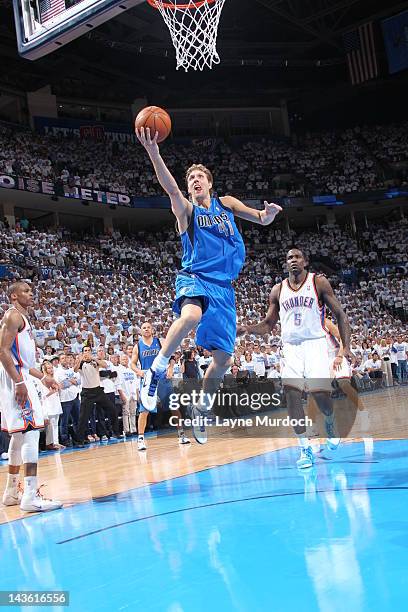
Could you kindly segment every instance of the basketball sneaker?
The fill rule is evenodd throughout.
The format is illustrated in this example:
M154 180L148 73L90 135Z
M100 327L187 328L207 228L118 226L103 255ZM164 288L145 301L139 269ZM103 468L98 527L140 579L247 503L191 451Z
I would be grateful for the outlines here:
M208 437L206 429L206 421L207 417L203 416L203 413L195 406L191 406L191 420L192 432L196 442L200 444L204 444L208 441Z
M310 468L313 466L314 460L314 454L311 446L310 446L306 448L301 448L301 451L300 456L296 463L297 463L297 467L300 469Z
M17 488L7 488L4 493L2 499L2 503L6 506L20 505L23 493L23 487L19 481Z
M147 450L147 448L144 437L143 436L139 436L137 443L137 446L139 451L143 451Z
M143 379L141 391L141 403L145 409L151 412L155 410L157 405L157 394L159 381L163 377L164 373L157 373L150 368L147 370Z
M37 490L33 496L28 493L24 493L22 497L20 505L20 509L26 512L45 512L54 510L59 509L63 506L62 502L45 498L41 492L41 488L45 485L41 485Z

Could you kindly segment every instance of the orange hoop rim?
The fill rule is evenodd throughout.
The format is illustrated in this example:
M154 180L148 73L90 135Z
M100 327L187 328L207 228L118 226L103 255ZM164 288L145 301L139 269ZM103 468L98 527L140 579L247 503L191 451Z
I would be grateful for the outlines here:
M195 0L197 1L192 0L192 1L182 4L175 4L175 2L162 2L161 5L165 8L176 10L177 9L183 9L185 10L194 8L198 9L205 4L214 4L217 0ZM147 0L150 5L154 8L159 9L158 0Z

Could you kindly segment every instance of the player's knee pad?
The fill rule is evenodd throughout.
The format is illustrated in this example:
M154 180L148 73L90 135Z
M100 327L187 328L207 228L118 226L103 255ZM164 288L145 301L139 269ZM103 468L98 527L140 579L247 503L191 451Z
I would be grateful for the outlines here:
M24 464L31 463L38 463L39 447L39 440L40 432L37 430L32 430L23 434L23 442L22 446L21 451L22 460Z
M20 431L16 433L12 434L9 445L8 453L9 457L9 465L16 466L21 466L22 462L21 450L23 442L23 435Z

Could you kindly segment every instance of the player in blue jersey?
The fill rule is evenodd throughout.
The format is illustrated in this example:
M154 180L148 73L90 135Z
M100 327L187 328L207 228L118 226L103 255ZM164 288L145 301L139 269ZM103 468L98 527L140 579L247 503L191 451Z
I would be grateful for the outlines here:
M153 330L152 326L149 322L145 322L141 327L141 337L134 346L131 361L131 368L138 376L142 385L145 374L153 364L155 357L159 354L161 347L161 342L159 338L153 335ZM144 407L142 402L139 402L138 433L138 450L145 451L147 447L144 436L148 415L153 410L148 410ZM159 388L159 396L164 405L167 399L172 392L172 388L171 381L164 378L160 381ZM178 439L180 444L189 444L190 440L186 436L183 428L181 424L181 413L176 411L175 416L179 416ZM169 367L170 372L169 377L172 372L172 367ZM155 406L154 413L158 409Z
M218 197L212 196L213 178L211 172L202 165L193 165L187 170L186 179L189 200L184 196L161 156L157 142L158 133L152 137L149 128L135 131L139 140L148 153L160 184L170 197L172 212L176 217L183 247L182 268L176 279L176 299L172 309L180 316L171 326L160 351L144 378L141 394L143 405L149 410L155 408L158 382L166 370L171 356L191 330L196 327L196 343L212 352L213 360L206 372L203 382L203 399L192 411L195 422L208 410L208 398L217 390L222 379L231 364L236 338L236 314L234 290L231 283L238 277L245 259L245 247L235 222L234 216L263 225L269 225L281 210L280 206L266 202L264 210L259 211L247 206L232 196ZM197 436L195 428L192 429L197 441L206 442L206 435Z

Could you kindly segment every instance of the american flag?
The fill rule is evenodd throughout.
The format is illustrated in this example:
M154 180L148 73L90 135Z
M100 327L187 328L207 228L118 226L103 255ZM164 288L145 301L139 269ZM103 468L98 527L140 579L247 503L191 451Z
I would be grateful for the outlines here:
M65 0L40 0L39 6L40 8L40 17L41 23L48 21L63 12L66 8L65 4Z
M373 27L373 22L368 22L357 29L349 32L343 35L343 45L346 53L351 82L354 86L374 78L378 77L378 68Z

